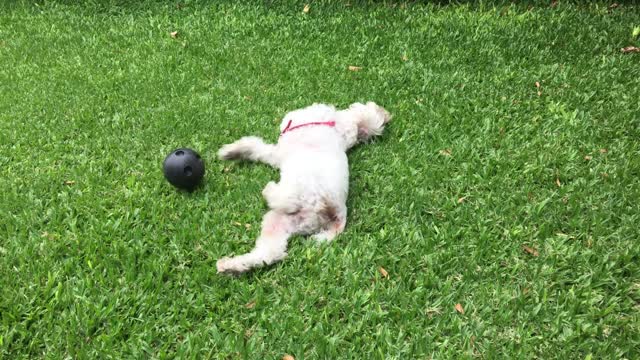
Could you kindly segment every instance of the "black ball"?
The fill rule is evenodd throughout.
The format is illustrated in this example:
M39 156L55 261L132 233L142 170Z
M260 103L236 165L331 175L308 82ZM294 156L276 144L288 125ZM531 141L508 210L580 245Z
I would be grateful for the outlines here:
M163 170L165 178L175 187L187 190L193 190L201 181L205 173L205 169L204 162L198 153L191 149L185 148L181 148L173 151L166 157L163 163Z

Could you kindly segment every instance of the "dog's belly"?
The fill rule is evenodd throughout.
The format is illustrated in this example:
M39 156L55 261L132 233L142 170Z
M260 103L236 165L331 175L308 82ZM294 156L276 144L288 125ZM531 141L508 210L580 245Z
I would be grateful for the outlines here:
M302 150L292 154L288 154L287 158L281 165L281 183L288 184L297 188L311 195L325 196L329 196L340 202L346 201L346 197L348 190L348 162L346 154L340 151L306 151Z

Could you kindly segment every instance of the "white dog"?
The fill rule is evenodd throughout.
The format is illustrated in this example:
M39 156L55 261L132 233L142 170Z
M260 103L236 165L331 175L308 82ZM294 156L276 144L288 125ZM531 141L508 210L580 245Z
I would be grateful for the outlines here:
M287 113L280 126L280 136L277 145L267 144L259 137L244 137L237 141L223 146L218 153L219 159L232 160L244 159L263 162L280 169L280 183L269 182L262 192L270 209L263 218L261 233L253 250L245 254L229 258L222 258L217 261L217 272L222 273L238 274L260 266L272 264L287 257L287 242L289 237L296 234L312 235L319 242L330 241L345 229L347 211L346 204L349 172L346 151L357 143L381 134L385 124L392 118L386 110L372 102L352 104L348 109L338 111L331 105L317 104Z

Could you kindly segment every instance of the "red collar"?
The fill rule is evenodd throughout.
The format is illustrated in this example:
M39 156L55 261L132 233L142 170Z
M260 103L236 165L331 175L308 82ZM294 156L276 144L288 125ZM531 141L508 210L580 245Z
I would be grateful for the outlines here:
M280 136L282 136L286 133L306 126L313 126L320 125L332 127L335 127L336 123L335 121L319 122L311 122L298 125L291 127L292 121L292 120L290 120L285 128L281 133Z

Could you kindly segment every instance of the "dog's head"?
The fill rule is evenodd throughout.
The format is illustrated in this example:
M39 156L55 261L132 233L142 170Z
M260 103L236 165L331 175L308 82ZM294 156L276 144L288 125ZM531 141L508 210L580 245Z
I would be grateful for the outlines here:
M391 119L391 115L382 107L373 102L367 102L366 104L358 103L354 103L349 108L339 112L339 120L336 126L337 129L346 142L346 147L349 148L360 142L366 141L371 138L382 134L384 127Z

